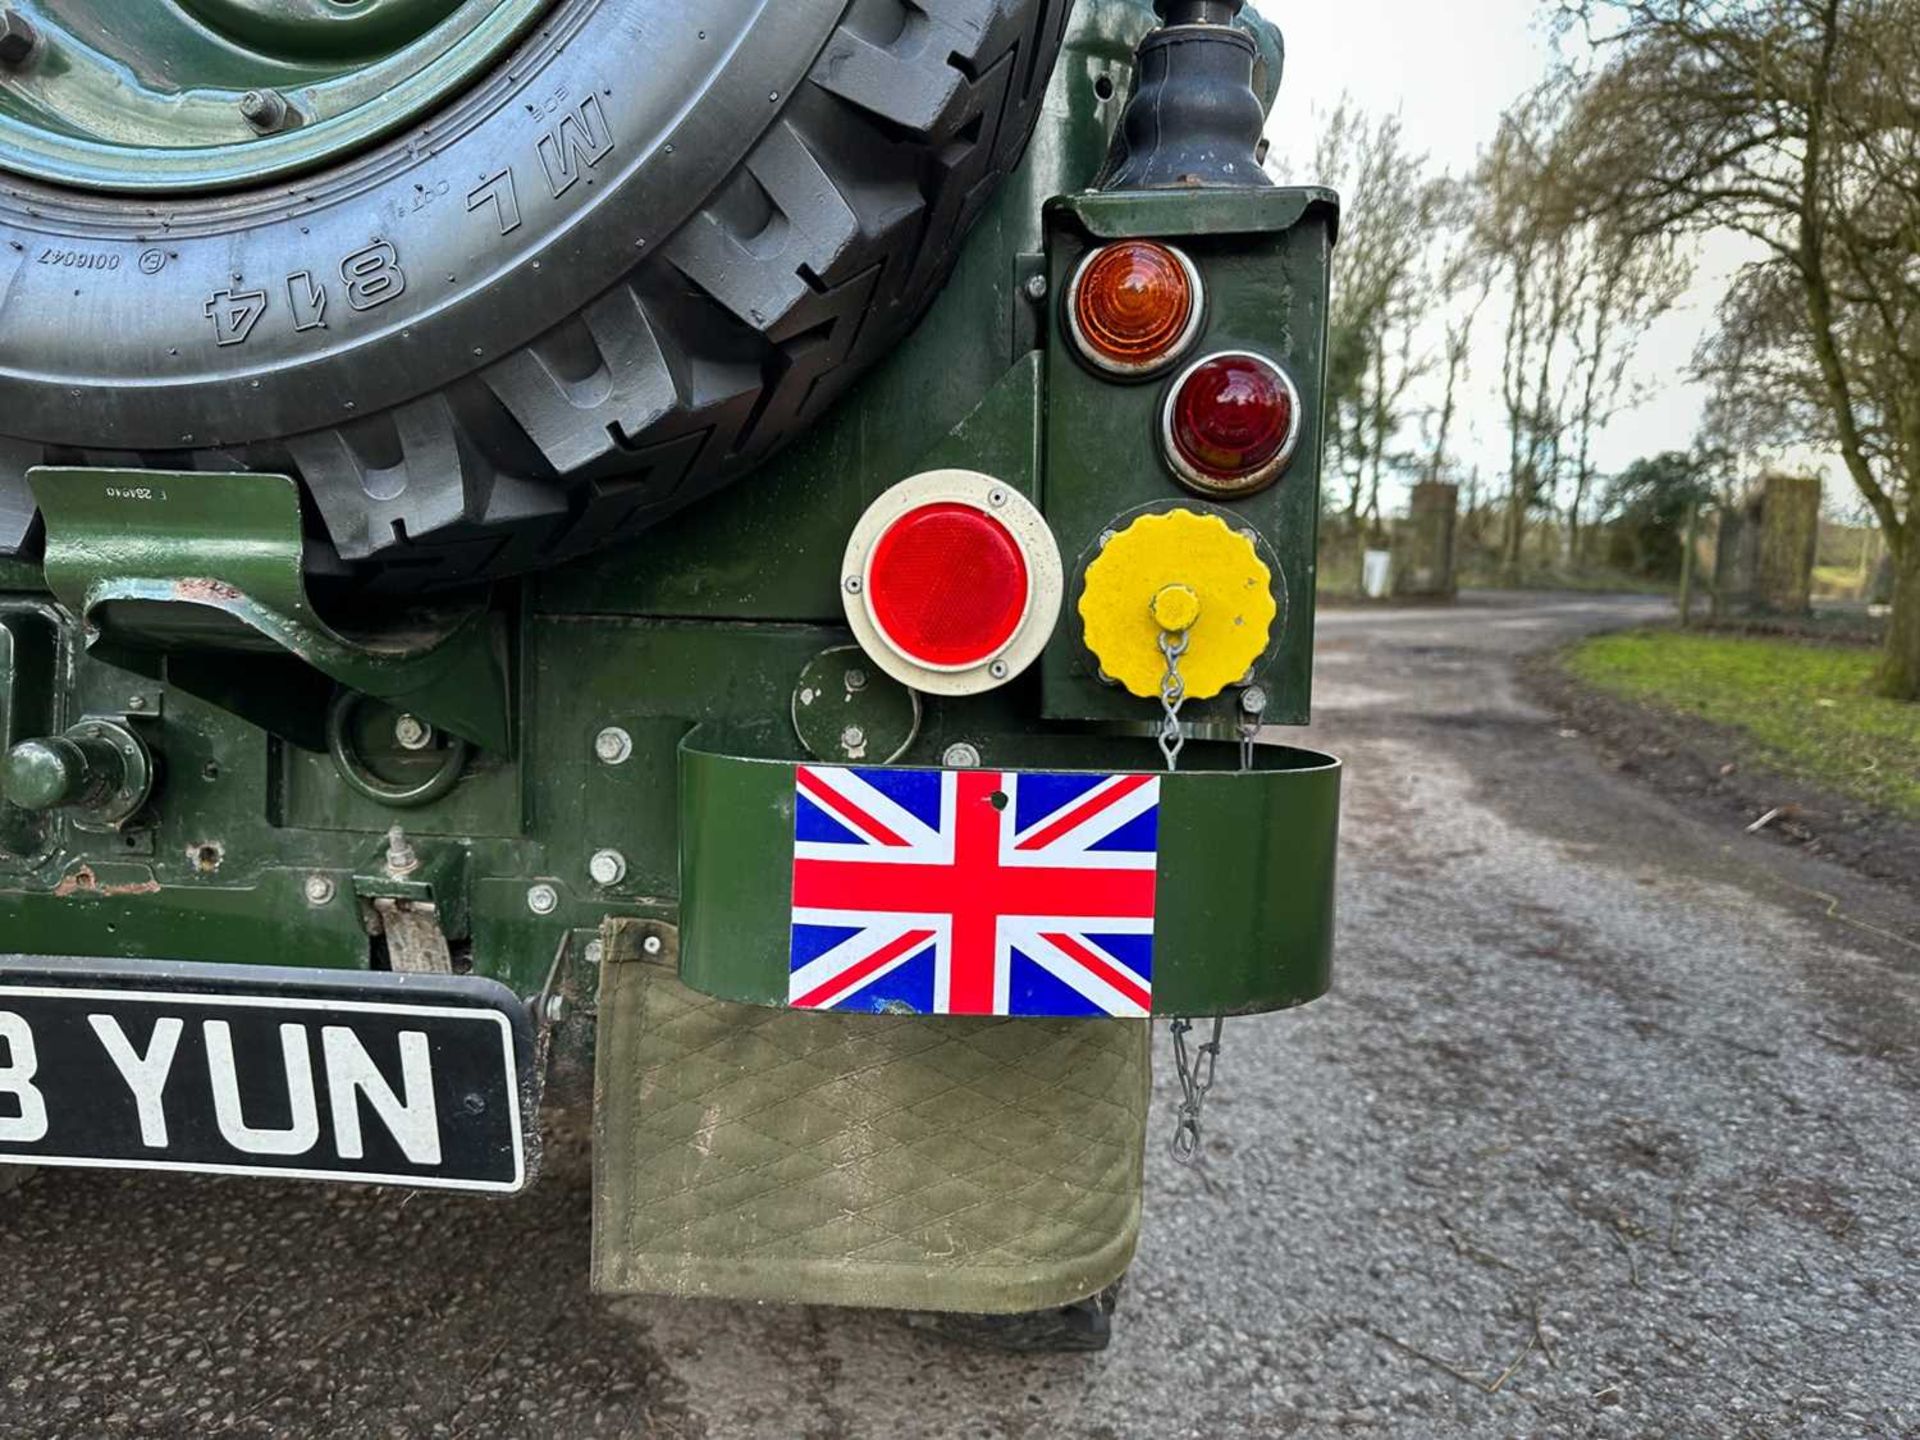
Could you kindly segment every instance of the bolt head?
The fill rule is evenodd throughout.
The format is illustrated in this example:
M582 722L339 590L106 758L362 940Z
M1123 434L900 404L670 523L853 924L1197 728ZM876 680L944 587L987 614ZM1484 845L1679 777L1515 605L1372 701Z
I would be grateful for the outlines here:
M949 768L977 768L981 763L981 755L977 747L969 743L962 742L951 745L943 752L942 761L943 765Z
M552 914L557 908L559 901L557 891L550 884L540 883L530 887L526 896L526 902L530 911L537 915L544 916Z
M842 748L850 752L864 749L868 739L863 728L856 725L849 725L843 729L839 737Z
M648 935L643 939L642 946L643 953L652 956L657 956L664 952L664 943L660 935Z
M565 1017L567 1009L565 997L557 993L548 997L545 1007L545 1013L548 1023L553 1024L561 1023Z
M0 62L10 66L20 65L30 58L38 41L38 32L28 18L17 10L8 9L0 12Z
M857 693L863 691L869 683L869 676L866 670L859 668L853 668L845 672L844 681L846 690L851 693Z
M1242 692L1240 698L1240 707L1245 714L1256 715L1264 712L1268 704L1268 697L1264 688L1256 685L1249 685Z
M314 874L307 877L303 884L303 894L306 901L310 906L319 907L329 904L336 895L336 887L334 881L325 875Z
M584 955L587 963L594 966L598 966L604 963L605 955L604 943L600 940L596 939L586 945Z
M611 726L602 729L595 737L594 753L601 762L608 765L622 764L631 757L633 746L631 737L627 731L617 726Z
M247 91L240 99L239 108L242 116L253 129L263 134L280 129L288 119L288 105L284 98L273 89Z
M1035 301L1045 300L1048 292L1048 281L1046 276L1042 274L1034 274L1025 281L1025 291L1029 298Z
M394 726L394 739L404 750L417 751L425 749L433 743L434 735L432 727L411 714L402 714L396 718Z
M617 885L626 877L628 863L619 851L612 849L602 849L591 855L588 868L590 876L596 884L603 886Z

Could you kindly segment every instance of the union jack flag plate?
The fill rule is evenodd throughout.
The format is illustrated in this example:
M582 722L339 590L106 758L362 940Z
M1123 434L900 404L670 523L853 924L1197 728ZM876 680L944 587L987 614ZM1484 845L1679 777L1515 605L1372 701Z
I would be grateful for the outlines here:
M1150 1012L1160 786L1156 775L927 770L801 766L797 768L789 1005L795 1008L946 1015L1143 1016Z

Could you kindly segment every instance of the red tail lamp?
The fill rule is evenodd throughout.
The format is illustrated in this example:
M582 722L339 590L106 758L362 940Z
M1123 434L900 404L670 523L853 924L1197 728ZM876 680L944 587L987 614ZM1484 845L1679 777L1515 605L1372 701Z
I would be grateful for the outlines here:
M1297 390L1285 370L1270 360L1250 352L1234 351L1205 356L1187 368L1172 385L1163 409L1162 440L1168 462L1182 482L1204 494L1232 496L1254 492L1273 482L1289 462L1300 435L1301 405Z
M1056 622L1063 590L1062 569L1056 542L1037 508L1009 486L977 472L943 469L899 483L875 501L855 527L843 564L842 590L848 619L863 649L887 674L914 688L937 694L966 694L993 688L1021 672L1039 656Z
M1074 271L1065 305L1068 325L1079 352L1094 366L1109 373L1134 376L1148 374L1174 361L1190 346L1203 319L1203 291L1198 271L1190 259L1175 248L1154 241L1128 240L1103 246L1087 255Z

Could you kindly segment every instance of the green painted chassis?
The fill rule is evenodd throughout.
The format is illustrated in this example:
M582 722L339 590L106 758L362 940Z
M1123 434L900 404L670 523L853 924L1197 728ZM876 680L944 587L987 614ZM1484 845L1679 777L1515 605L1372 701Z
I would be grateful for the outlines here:
M352 646L335 655L284 562L250 573L218 535L128 531L127 509L88 503L83 486L50 506L47 567L0 561L0 739L9 743L102 716L139 729L164 767L152 804L119 833L91 833L64 819L0 813L0 951L353 968L374 964L365 907L380 896L433 904L460 962L529 996L553 987L573 1001L561 1048L583 1053L590 1039L597 939L610 919L679 920L695 930L687 979L717 995L771 1004L784 961L783 845L765 804L805 756L784 722L799 673L821 651L848 643L836 578L848 531L873 497L907 475L949 464L988 472L1037 500L1054 528L1068 567L1069 605L1041 663L1010 686L970 700L929 700L908 764L933 765L962 738L1001 768L1153 768L1155 707L1101 682L1073 621L1079 570L1115 518L1144 508L1207 505L1179 490L1155 443L1166 378L1122 384L1089 371L1068 350L1057 305L1074 262L1101 240L1143 234L1182 244L1204 276L1209 308L1197 351L1250 348L1279 358L1300 385L1306 430L1285 478L1259 495L1213 507L1256 532L1283 594L1273 644L1251 677L1269 694L1268 723L1305 723L1309 696L1327 263L1337 221L1333 197L1313 189L1085 195L1117 107L1095 84L1127 64L1136 35L1080 30L1030 156L971 238L954 279L894 358L785 455L739 486L664 524L641 542L498 592L464 626L485 638L441 674L355 672ZM1169 793L1169 837L1187 856L1161 939L1181 956L1155 987L1187 1014L1267 1009L1311 999L1327 986L1338 768L1286 751L1235 778L1236 691L1187 708L1205 738L1189 750L1194 789ZM314 695L340 681L374 697L357 714L369 761L402 780L430 763L382 741L403 706L478 740L459 786L432 802L397 811L348 781L313 733ZM383 865L388 826L401 823L422 864L398 880ZM611 726L631 737L631 754L615 765L596 754L596 736ZM590 856L618 849L626 872L610 886L589 877ZM693 854L751 853L753 873L686 861ZM758 736L732 756L709 739L732 730ZM187 623L148 625L169 603L189 607ZM698 884L698 914L681 915L685 884ZM550 888L551 907L529 904L534 886ZM179 588L213 574L226 588ZM164 633L171 653L140 646Z

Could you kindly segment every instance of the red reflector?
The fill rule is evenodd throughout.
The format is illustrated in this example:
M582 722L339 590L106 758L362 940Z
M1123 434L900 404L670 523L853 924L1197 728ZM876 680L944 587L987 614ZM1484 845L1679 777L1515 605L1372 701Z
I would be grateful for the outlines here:
M1203 488L1242 490L1263 483L1277 473L1290 455L1298 424L1298 398L1291 383L1278 366L1260 356L1237 352L1212 356L1195 364L1177 383L1169 403L1165 436L1176 471Z
M1030 582L1026 557L1012 533L994 518L970 506L948 502L928 504L908 511L889 527L874 546L865 583L870 612L886 639L917 664L932 668L958 668L980 664L1004 648L1019 629L1029 602Z
M1106 246L1086 258L1075 277L1068 307L1073 333L1084 354L1102 368L1122 372L1143 372L1173 358L1192 337L1197 324L1199 303L1197 275L1190 263L1169 247L1150 241L1125 241Z

